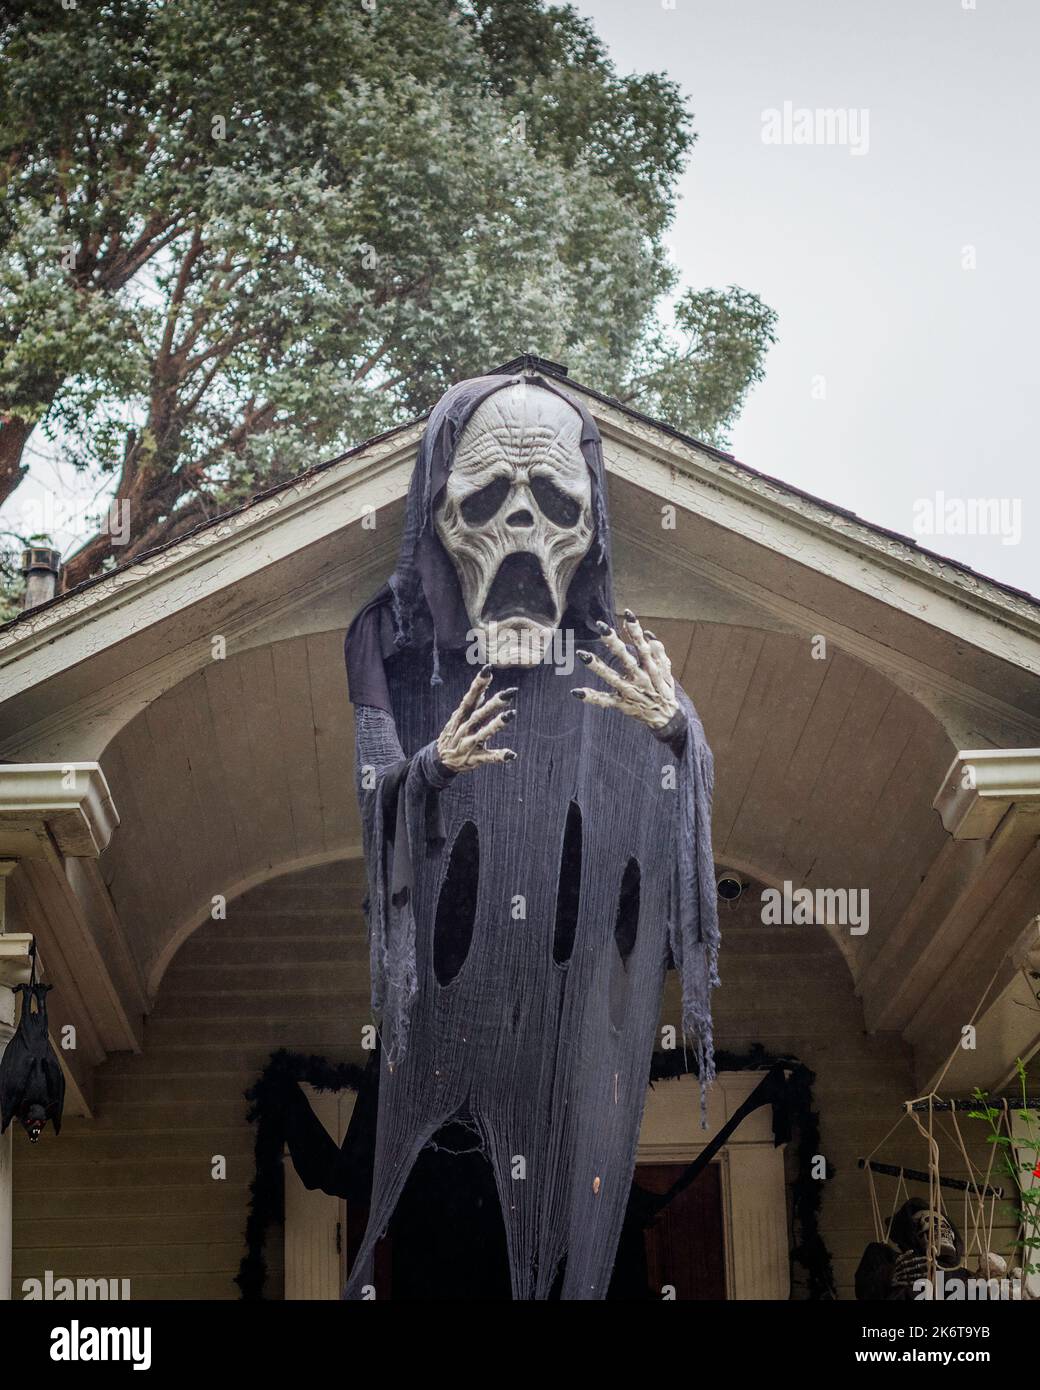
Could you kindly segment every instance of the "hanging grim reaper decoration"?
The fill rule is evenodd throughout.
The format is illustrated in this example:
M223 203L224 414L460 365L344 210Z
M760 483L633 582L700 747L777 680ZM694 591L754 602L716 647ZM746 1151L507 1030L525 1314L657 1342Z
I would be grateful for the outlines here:
M605 1298L631 1184L665 970L672 963L682 977L684 1039L696 1051L702 1086L714 1076L709 996L716 979L718 932L710 832L712 758L694 707L673 680L664 647L626 610L622 636L615 631L605 476L597 427L582 405L539 376L489 376L457 384L430 415L408 496L404 536L396 572L350 627L345 650L357 733L357 773L368 877L372 999L382 1045L375 1162L369 1224L345 1292L357 1298L371 1281L372 1254L420 1152L446 1123L465 1124L492 1167L504 1224L514 1299Z

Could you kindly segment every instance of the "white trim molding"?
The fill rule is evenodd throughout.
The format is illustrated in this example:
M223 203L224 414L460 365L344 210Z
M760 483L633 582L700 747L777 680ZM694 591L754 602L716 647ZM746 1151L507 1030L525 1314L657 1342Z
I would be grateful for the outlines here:
M988 840L1013 804L1040 812L1040 748L992 749L958 751L932 804L939 812L945 829L957 840Z
M985 996L985 1007L974 1020L975 1044L971 1049L955 1047L950 1058L928 1078L924 1091L930 1092L941 1085L951 1094L969 1094L976 1086L992 1094L1017 1089L1017 1060L1028 1066L1040 1048L1040 1011L1037 1007L1037 983L1040 979L1040 915L1028 922L1019 939L1006 954ZM986 980L980 980L978 988L983 988Z
M897 935L890 933L864 994L867 1025L870 1030L898 1028L915 1052L915 1086L924 1094L941 1083L950 1092L1000 1088L1014 1073L1015 1059L1032 1057L1040 1046L1040 1017L1036 1010L1033 978L1040 907L1040 747L994 747L958 751L932 803L951 838L935 858ZM970 1019L975 1027L975 1042L964 1048L959 1029Z
M28 934L2 933L2 911L0 911L0 1057L14 1033L17 998L11 987L29 982L31 970L30 952L33 938ZM9 1301L12 1295L13 1171L13 1122L0 1138L0 1301ZM0 896L5 888L0 878Z
M4 983L4 957L19 954L15 942L37 940L56 992L48 1014L52 1039L67 1022L75 1025L81 1044L74 1052L58 1052L67 1079L66 1112L90 1114L93 1066L105 1058L107 1049L140 1048L140 1007L112 948L115 934L105 929L110 919L98 920L97 903L103 888L85 903L78 895L89 876L78 861L97 859L107 847L120 820L106 779L97 762L0 764L0 933L8 913L25 934L19 937L0 934L0 984Z
M32 854L30 836L49 835L61 854L71 857L98 857L107 847L120 820L101 766L95 762L33 763L0 765L0 852L17 857Z
M2 992L3 988L10 989L17 985L29 982L31 970L30 952L33 939L32 935L27 933L4 933L0 930L0 1003L9 1004ZM6 1025L0 1016L0 1030ZM7 1042L6 1038L0 1032L0 1041ZM13 1017L8 1023L13 1031Z

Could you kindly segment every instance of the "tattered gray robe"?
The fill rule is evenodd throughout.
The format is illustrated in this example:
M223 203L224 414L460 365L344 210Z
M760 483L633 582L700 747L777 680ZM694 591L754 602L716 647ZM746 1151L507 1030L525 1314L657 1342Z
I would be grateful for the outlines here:
M683 983L682 1031L698 1057L702 1086L714 1076L709 996L716 977L718 930L710 831L712 757L691 702L677 691L689 724L680 754L622 713L585 706L569 693L589 679L584 667L565 675L552 664L497 674L493 688L518 685L516 722L497 740L517 750L517 761L451 776L436 758L436 738L476 674L460 650L442 641L454 597L430 590L429 569L413 563L418 545L430 544L430 512L459 432L483 392L510 383L502 377L472 383L462 411L448 396L431 418L410 496L402 562L389 589L361 614L348 639L348 664L356 707L358 784L368 870L372 1000L383 1044L375 1173L368 1229L345 1292L355 1298L371 1280L371 1257L421 1148L447 1120L461 1115L471 1122L494 1169L506 1232L514 1298L547 1298L561 1271L563 1299L605 1297L632 1177L665 969L673 961ZM589 569L570 590L591 597L572 614L581 647L604 654L589 626L611 601L604 478L595 426L584 413L599 532ZM374 672L373 658L390 616L396 643ZM401 594L409 594L412 612L402 616ZM573 854L580 815L580 860Z

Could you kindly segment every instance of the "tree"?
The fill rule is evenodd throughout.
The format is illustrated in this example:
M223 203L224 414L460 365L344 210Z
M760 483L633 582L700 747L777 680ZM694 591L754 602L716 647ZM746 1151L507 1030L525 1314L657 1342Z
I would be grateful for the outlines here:
M719 443L725 422L738 412L751 386L763 376L764 347L774 341L775 314L755 295L731 285L725 290L686 291L675 305L673 326L647 333L630 382L617 393L626 401L637 401L644 411L668 422L719 422L704 433ZM717 419L722 402L729 402L726 420Z
M528 348L566 361L579 379L667 414L672 424L722 440L772 338L773 315L752 295L736 290L685 295L670 333L657 316L676 279L660 241L672 215L676 180L695 138L677 88L661 75L619 77L587 20L537 0L424 0L420 7L389 0L221 0L68 0L7 5L0 27L0 160L5 195L0 223L0 502L22 479L25 442L37 427L83 467L112 473L132 529L125 549L103 528L66 565L66 585L173 537L245 496L429 407L448 383Z

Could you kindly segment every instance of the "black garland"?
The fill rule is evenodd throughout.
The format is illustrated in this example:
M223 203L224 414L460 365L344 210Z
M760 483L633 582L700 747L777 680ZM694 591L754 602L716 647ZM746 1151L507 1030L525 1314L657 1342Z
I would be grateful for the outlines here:
M250 1187L249 1211L246 1228L246 1253L241 1262L236 1281L244 1301L262 1299L267 1274L264 1252L269 1225L284 1220L283 1152L285 1135L283 1122L286 1087L302 1081L322 1091L359 1090L365 1067L350 1063L336 1064L316 1055L306 1056L281 1049L273 1054L255 1084L245 1092L245 1098L252 1103L246 1119L256 1125L255 1152L255 1174Z
M803 1065L799 1065L788 1078L792 1111L798 1115L797 1176L792 1186L793 1224L796 1238L792 1251L792 1261L801 1265L806 1272L809 1299L828 1300L837 1298L830 1255L819 1229L819 1217L825 1182L813 1175L814 1160L821 1152L819 1115L813 1108L812 1085L816 1075ZM826 1159L826 1181L830 1180L838 1170Z
M332 1063L320 1056L306 1056L281 1049L272 1055L255 1084L244 1094L251 1104L247 1119L256 1126L254 1179L251 1183L245 1254L236 1281L244 1300L261 1300L268 1273L264 1253L268 1227L284 1219L283 1158L287 1086L303 1082L320 1091L358 1090L366 1068L352 1063ZM717 1070L768 1070L780 1062L788 1072L784 1106L774 1106L774 1134L779 1144L796 1132L797 1174L792 1189L795 1242L790 1259L806 1270L809 1299L836 1299L831 1259L818 1227L824 1183L812 1175L814 1160L820 1151L819 1118L813 1108L812 1088L814 1073L794 1057L769 1054L760 1044L753 1044L747 1054L717 1053ZM696 1065L679 1050L654 1052L650 1070L650 1084L696 1073ZM828 1163L828 1180L836 1170Z
M766 1070L780 1062L787 1070L786 1115L774 1107L773 1126L777 1143L790 1139L793 1130L797 1135L796 1148L797 1174L791 1186L793 1223L795 1239L791 1254L792 1263L802 1266L806 1272L808 1296L812 1300L835 1300L837 1296L830 1253L818 1228L824 1182L813 1175L814 1162L821 1151L819 1117L813 1107L812 1088L816 1075L794 1056L768 1053L760 1043L754 1043L746 1054L716 1052L716 1071ZM696 1074L696 1066L679 1050L654 1052L651 1063L650 1081L676 1079L686 1074ZM826 1166L827 1181L832 1178L837 1171L828 1159Z

